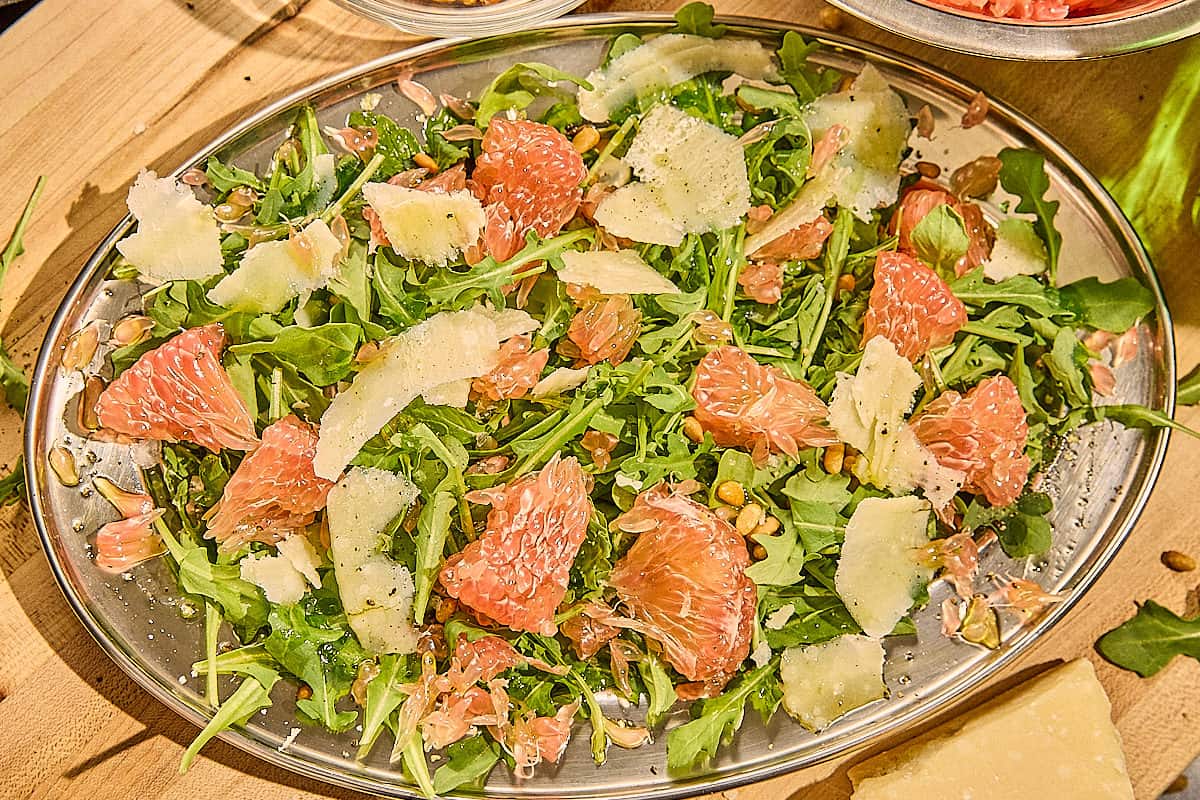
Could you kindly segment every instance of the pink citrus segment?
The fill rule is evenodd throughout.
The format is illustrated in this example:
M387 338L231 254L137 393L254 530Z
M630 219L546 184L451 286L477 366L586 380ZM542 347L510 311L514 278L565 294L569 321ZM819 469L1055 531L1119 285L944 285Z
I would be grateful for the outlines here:
M634 620L626 624L660 645L667 660L688 680L702 682L715 690L724 685L748 656L757 602L756 588L744 571L751 564L744 539L732 526L690 499L661 487L640 494L631 510L618 518L618 525L638 538L611 571L609 582Z
M636 308L628 295L601 295L590 288L571 293L579 307L568 328L566 339L561 341L558 346L559 353L566 357L575 359L577 366L590 365L606 361L615 366L623 362L631 350L640 332L641 311Z
M913 421L913 428L919 440L930 450L941 465L966 473L964 490L985 496L991 506L1008 506L1018 498L1027 483L1031 462L1024 452L1028 431L1025 412L1016 387L1008 377L1001 375L986 379L963 395L953 391L945 392L931 402Z
M950 344L958 331L967 321L966 307L951 291L949 286L931 269L907 254L886 250L878 254L874 271L874 283L869 296L868 310L864 318L864 343L877 335L882 335L894 344L899 354L915 362L929 350Z
M550 635L557 631L552 617L566 593L570 568L585 537L591 509L588 481L575 458L560 459L556 454L541 470L496 488L477 491L468 496L474 502L492 505L484 535L445 561L439 580L447 593L468 607L512 629Z
M334 483L314 475L313 463L317 440L316 430L293 415L289 415L264 429L261 446L243 460L227 484L208 522L207 536L214 539L226 550L233 550L251 541L274 543L312 523L317 512L325 507L328 493Z
M511 337L501 345L498 357L498 365L487 374L475 379L472 384L472 389L475 394L493 401L521 398L537 383L550 355L548 348L531 352L531 335L525 334Z
M1136 3L1125 0L933 0L936 4L993 17L1033 21L1056 21L1077 17L1135 7Z
M814 220L797 227L757 249L751 256L756 259L785 261L798 260L811 260L820 258L825 242L833 231L832 225L824 215L820 215Z
M769 305L777 303L781 300L784 274L784 269L782 264L770 262L750 263L741 272L738 277L738 282L746 296L760 303Z
M837 437L825 423L829 411L808 384L790 378L778 368L758 364L745 350L726 344L706 354L697 366L692 394L697 406L693 416L720 446L745 448L761 461L770 453L781 452L794 457L802 447L826 446L838 442Z
M581 660L590 659L619 635L621 629L606 624L599 620L609 616L608 609L597 606L591 615L587 610L563 622L559 627L561 633L572 642L572 648Z
M895 216L893 226L899 237L899 250L910 254L914 253L911 237L913 228L932 211L939 206L948 205L960 214L963 219L969 242L967 253L955 264L955 275L961 276L981 265L989 258L994 244L995 232L985 218L980 205L967 201L961 201L950 193L933 184L922 182L905 192Z
M484 241L490 255L499 260L507 260L524 246L526 233L533 231L543 237L555 234L574 216L582 198L582 183L588 173L583 161L565 136L552 127L526 120L511 121L500 117L493 117L481 144L482 152L477 159L471 179L480 201L485 204L486 218Z
M119 573L126 571L165 552L166 548L161 538L154 528L154 523L162 514L162 510L155 510L105 524L96 535L94 543L96 554L95 562L98 567L108 572Z
M253 418L219 361L227 337L219 322L185 331L140 358L107 387L97 402L96 411L100 424L105 428L134 438L191 442L217 453L223 449L250 450L258 445Z

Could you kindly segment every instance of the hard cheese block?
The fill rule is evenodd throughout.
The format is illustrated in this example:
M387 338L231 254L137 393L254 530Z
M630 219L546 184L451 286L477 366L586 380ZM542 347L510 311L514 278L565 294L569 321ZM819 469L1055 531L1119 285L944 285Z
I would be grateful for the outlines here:
M890 750L850 769L854 790L851 800L890 800L926 797L942 800L1132 800L1133 795L1118 734L1110 718L1111 705L1088 660L1077 660L1052 670L963 719L954 721L932 739Z

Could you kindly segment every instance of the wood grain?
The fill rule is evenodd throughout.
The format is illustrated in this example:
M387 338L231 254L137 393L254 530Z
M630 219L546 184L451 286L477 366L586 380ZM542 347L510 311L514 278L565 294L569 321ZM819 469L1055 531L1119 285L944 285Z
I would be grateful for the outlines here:
M27 235L27 253L9 275L0 300L3 340L20 363L31 363L51 312L94 246L124 214L123 195L139 167L169 169L231 123L267 102L332 72L405 46L415 40L348 14L328 0L295 3L278 0L124 0L118 4L45 0L0 38L0 227L14 219L37 175L47 174L49 185ZM268 800L360 797L265 765L220 742L213 743L186 776L177 775L178 758L196 730L143 692L112 665L72 615L52 579L25 511L0 511L0 787L1 798L215 798ZM1121 187L1149 151L1173 160L1150 199L1163 199L1162 209L1126 208L1138 220L1159 267L1176 322L1181 365L1200 360L1200 273L1194 268L1197 237L1190 209L1200 178L1192 168L1200 154L1200 126L1185 126L1177 141L1167 142L1173 122L1157 118L1167 85L1200 71L1200 39L1112 61L1062 65L1008 64L932 50L846 19L841 32L877 42L949 69L1039 120L1108 184ZM1200 445L1176 436L1156 492L1129 542L1096 587L1056 630L965 706L971 706L1060 659L1088 655L1097 636L1132 613L1134 601L1152 597L1178 611L1196 608L1197 575L1170 573L1158 561L1166 547L1200 554L1200 499L1192 486ZM1200 663L1179 659L1154 679L1142 680L1098 662L1125 745L1139 800L1151 800L1200 750L1200 677ZM726 797L843 800L849 793L843 764L832 764L736 791ZM719 11L815 25L823 4L814 0L722 0ZM9 411L0 413L0 463L7 467L19 452L19 420ZM675 0L589 2L581 11L672 9ZM1200 412L1185 408L1180 420L1200 425ZM1200 119L1194 101L1177 112Z

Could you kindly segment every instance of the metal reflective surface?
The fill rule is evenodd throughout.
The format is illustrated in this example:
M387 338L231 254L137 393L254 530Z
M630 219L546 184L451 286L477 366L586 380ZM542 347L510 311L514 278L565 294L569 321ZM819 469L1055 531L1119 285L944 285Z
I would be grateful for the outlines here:
M1046 23L1004 21L934 5L930 0L828 0L831 4L888 31L934 46L966 53L1009 60L1062 61L1089 59L1138 51L1162 45L1200 33L1200 0L1149 0L1143 6L1124 12Z
M1056 499L1055 547L1045 559L1016 565L993 549L983 557L983 571L1020 572L1067 599L1026 629L1007 625L1001 650L984 651L940 637L937 610L947 588L935 585L929 606L915 614L918 635L889 640L888 699L847 715L820 735L809 734L781 713L767 727L749 712L739 736L703 774L667 776L662 739L635 752L613 748L605 767L592 764L586 735L575 737L560 765L520 782L502 767L494 771L485 794L495 798L670 798L733 787L829 759L886 734L906 730L977 686L1057 623L1110 563L1145 503L1164 456L1167 434L1126 431L1104 424L1073 436L1044 482ZM161 558L120 577L102 573L90 561L87 537L113 515L89 484L99 474L128 486L134 479L133 455L128 447L86 441L75 428L76 396L83 382L57 366L64 338L91 319L113 320L138 304L134 285L104 279L116 242L132 225L128 218L97 248L50 325L34 374L25 441L30 507L56 578L83 623L120 667L154 696L200 726L211 713L202 703L203 681L190 675L190 666L202 654L203 623L183 609L169 567ZM819 60L850 72L873 62L916 109L927 103L934 111L938 128L933 141L915 140L912 158L952 167L1005 146L1029 146L1045 152L1063 236L1063 280L1094 274L1106 280L1134 274L1155 292L1158 312L1143 324L1137 360L1120 370L1115 402L1140 402L1170 412L1174 402L1174 346L1168 313L1149 260L1131 227L1098 182L1044 132L997 101L984 124L966 131L957 123L975 90L926 66L843 39L805 30L828 44ZM392 81L402 70L412 70L436 93L471 94L514 61L540 60L582 75L596 64L608 39L619 32L653 33L667 28L670 18L607 15L564 20L543 29L481 41L435 42L384 58L330 78L264 109L180 166L179 173L215 153L248 168L264 166L299 104L313 102L323 124L340 125L367 90L382 93L381 110L414 125L419 110L395 91ZM309 777L387 796L415 796L401 773L388 766L384 745L364 764L353 760L353 733L339 737L300 723L293 717L295 685L279 682L271 709L224 739L258 757ZM80 487L63 488L47 468L48 449L62 443L72 449L83 469ZM774 46L784 27L746 20L730 20L730 35L758 39ZM640 719L640 713L611 701L606 709L618 718ZM293 744L281 746L293 729L301 729ZM669 725L687 719L681 710Z

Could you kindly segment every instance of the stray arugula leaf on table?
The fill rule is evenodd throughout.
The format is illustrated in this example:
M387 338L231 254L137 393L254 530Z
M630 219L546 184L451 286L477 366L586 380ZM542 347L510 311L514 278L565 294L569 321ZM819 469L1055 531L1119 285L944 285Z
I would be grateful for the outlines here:
M1200 660L1200 616L1185 618L1148 599L1138 610L1136 615L1100 638L1095 647L1103 657L1117 666L1135 672L1143 677L1151 677L1160 671L1178 654Z

